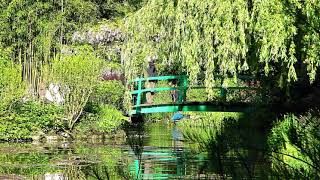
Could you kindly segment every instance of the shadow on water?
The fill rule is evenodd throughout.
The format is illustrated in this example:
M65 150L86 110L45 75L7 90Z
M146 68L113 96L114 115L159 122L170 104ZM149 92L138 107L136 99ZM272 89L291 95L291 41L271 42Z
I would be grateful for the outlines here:
M134 166L133 170L131 167L131 171L134 171L134 179L139 179L139 178L141 175L142 158L142 154L144 150L144 143L146 134L145 129L145 124L143 123L138 123L134 124L129 124L125 125L124 129L126 133L127 139L126 137L126 142L130 147L133 152L135 159Z
M219 123L206 120L202 120L195 125L192 123L188 122L183 126L182 130L186 140L194 142L199 146L196 149L197 153L203 152L207 152L207 156L208 160L204 165L201 173L206 174L208 178L217 179L283 179L319 179L319 151L319 141L313 143L305 137L303 141L307 140L308 148L299 148L299 143L294 143L295 137L291 132L289 140L285 145L280 144L284 142L272 140L285 132L280 130L278 135L274 133L275 129L271 129L271 120L276 119L276 116L265 112L259 113L243 115L237 121L234 118L224 119ZM301 134L299 138L303 139ZM292 129L288 131L296 131Z
M234 179L251 179L267 177L267 172L270 171L265 151L260 151L260 149L265 149L267 141L266 130L264 124L260 124L257 122L252 121L247 117L243 117L238 120L232 119L225 119L221 127L219 127L205 131L215 135L213 136L206 136L209 138L202 144L200 149L208 152L208 159L205 170L208 174L212 174L218 175L219 178L224 179L232 177ZM203 142L204 140L198 139L197 142Z

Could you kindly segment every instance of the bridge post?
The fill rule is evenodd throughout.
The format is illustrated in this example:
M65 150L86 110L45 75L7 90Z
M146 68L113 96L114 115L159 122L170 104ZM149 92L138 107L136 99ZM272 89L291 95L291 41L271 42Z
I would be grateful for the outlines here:
M221 82L220 93L220 97L224 103L225 102L226 102L227 91L225 87L224 86L224 76L223 78L222 76L221 80L220 84Z
M136 106L137 108L136 109L137 113L140 113L141 107L140 108L141 103L142 95L141 89L142 91L142 81L143 80L139 79L138 84L138 90L136 102Z
M188 81L187 76L182 76L180 79L179 92L180 90L179 95L179 103L182 103L186 101L186 97L188 86Z
M227 92L226 88L222 87L220 89L220 97L225 103L226 100Z
M188 85L188 80L187 76L183 76L183 102L187 101L186 100Z

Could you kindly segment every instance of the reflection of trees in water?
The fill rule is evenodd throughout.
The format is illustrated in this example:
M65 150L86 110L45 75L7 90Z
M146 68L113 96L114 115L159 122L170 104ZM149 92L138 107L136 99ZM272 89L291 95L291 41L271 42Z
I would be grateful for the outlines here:
M181 142L176 141L172 141L172 138L181 138L176 128L168 129L168 126L160 124L136 124L128 127L127 136L127 143L131 148L136 158L135 167L136 179L147 179L168 178L169 176L182 175L185 173L186 164L188 157L187 157ZM171 136L174 134L174 137Z
M1 152L0 157L0 162L10 164L10 166L0 164L0 174L6 174L10 177L10 174L18 174L29 179L42 179L47 178L51 179L55 178L66 179L75 179L79 180L90 179L131 179L128 169L129 159L121 157L121 149L111 146L100 144L88 144L90 145L75 144L65 149L54 146L52 147L35 147L27 144L22 147L22 145L18 145L16 152L8 151L9 153ZM9 149L14 145L11 145L7 148L5 147L0 150ZM27 153L20 153L22 152L29 152Z
M139 123L137 124L128 124L124 129L126 133L127 138L126 139L128 145L129 145L137 159L138 166L135 173L135 179L139 179L142 175L142 154L144 150L145 131L145 124L143 123Z
M140 124L133 124L129 125L125 128L127 144L130 146L134 153L137 157L141 157L143 150L144 146L145 128L143 123L138 123Z
M215 121L211 119L206 119L207 123L204 127L196 123L195 127L184 130L185 138L200 144L200 150L207 151L209 160L203 167L202 171L209 173L219 174L221 178L232 177L238 179L244 178L248 179L261 178L308 179L319 179L320 171L320 118L315 118L314 114L307 117L295 118L283 121L270 130L270 120L276 119L272 116L267 118L258 114L259 116L252 115L249 117L242 117L238 120L230 119L224 119L221 124L214 122L212 126L208 126L208 122Z
M128 180L132 178L130 174L127 170L129 168L124 165L118 165L114 167L111 167L102 163L103 164L99 164L87 166L84 167L80 166L67 167L65 172L64 173L68 179L94 179L101 180L120 179L124 179Z
M196 120L194 123L195 128L190 128L186 130L189 132L184 132L186 139L199 143L200 151L208 152L208 160L199 171L202 171L207 174L218 175L219 178L224 179L228 177L239 179L245 178L246 179L261 178L265 177L270 168L269 167L268 162L265 157L266 153L256 149L264 149L266 145L266 140L264 124L259 124L260 121L249 120L253 117L241 117L238 121L233 118L217 120L216 123L213 117L209 116L204 119Z
M242 118L238 121L234 121L230 119L225 122L226 123L221 133L217 135L215 140L211 141L208 147L210 160L212 159L216 159L218 163L211 164L211 167L217 166L215 168L221 176L231 176L235 178L247 178L251 179L256 176L263 177L265 169L264 158L264 154L254 149L249 147L256 146L264 146L266 141L265 137L261 136L260 132L255 128L253 128L243 123Z

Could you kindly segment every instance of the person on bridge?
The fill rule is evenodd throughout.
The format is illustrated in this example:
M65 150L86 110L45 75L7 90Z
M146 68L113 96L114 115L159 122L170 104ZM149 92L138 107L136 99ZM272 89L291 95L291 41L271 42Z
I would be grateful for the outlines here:
M149 58L148 63L147 73L148 77L153 77L157 76L156 66L155 65L154 58ZM152 104L154 93L154 92L150 91L152 92L147 92L146 95L146 99L148 104ZM150 80L146 82L146 88L151 89L155 88L155 85L156 81L154 80Z
M178 101L179 95L179 90L177 89L173 89L175 90L171 90L170 92L173 103L176 103ZM171 83L173 87L178 88L178 84L179 84L177 80L176 79L172 79L170 83Z

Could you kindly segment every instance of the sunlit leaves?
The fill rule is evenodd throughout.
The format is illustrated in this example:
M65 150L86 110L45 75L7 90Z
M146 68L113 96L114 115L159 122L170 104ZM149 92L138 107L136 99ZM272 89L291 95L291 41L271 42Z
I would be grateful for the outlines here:
M233 1L226 1L222 0L216 1L197 1L193 0L169 1L154 0L144 7L132 17L128 19L129 40L130 55L126 55L127 63L134 63L137 54L142 55L139 65L142 65L145 58L149 54L142 49L149 50L155 48L152 53L157 53L164 64L171 64L178 61L186 70L192 83L197 82L197 77L202 71L203 66L206 72L205 74L207 79L213 78L213 72L217 72L224 75L228 73L235 74L243 67L248 49L247 34L250 19L246 1L241 0ZM151 42L150 37L158 35L161 40L157 43ZM139 43L141 48L130 48Z
M25 92L24 91L24 86L22 82L21 73L21 68L16 65L8 60L8 56L6 56L6 52L0 49L0 117L2 113L2 111L6 110L11 106L14 101L16 101L20 100Z
M276 78L283 77L286 83L291 83L298 80L299 73L305 73L300 68L297 72L297 66L305 63L311 83L315 80L319 64L320 20L320 1L309 0L305 1L295 0L284 1L278 0L255 0L251 1L237 0L232 1L226 0L209 1L185 0L170 1L160 0L151 0L140 10L126 20L127 24L128 37L123 56L126 60L127 67L132 67L126 71L127 78L142 75L144 69L147 56L158 54L160 63L164 65L180 64L188 75L192 83L196 83L200 75L205 76L205 83L207 87L212 87L215 80L211 80L217 75L236 75L243 72L248 72L252 74L262 74ZM153 37L158 37L158 41L154 41Z
M68 119L68 126L71 130L77 121L82 113L83 109L89 98L93 90L93 88L97 83L103 69L103 61L95 57L92 49L86 46L82 46L84 47L75 48L72 54L62 54L60 58L57 58L53 61L51 75L52 81L58 85L64 97L64 101L63 106L65 108L65 112Z
M296 34L296 28L294 25L295 21L295 17L285 13L285 5L281 1L277 0L256 0L254 4L253 17L257 20L253 21L254 25L254 39L259 47L258 55L260 63L264 64L264 73L268 75L276 69L271 65L279 63L281 67L282 66L288 66L289 70L288 75L288 81L296 80L296 74L293 67L296 62L295 56L295 51L293 39ZM290 47L290 52L287 51ZM284 72L285 74L288 72Z

